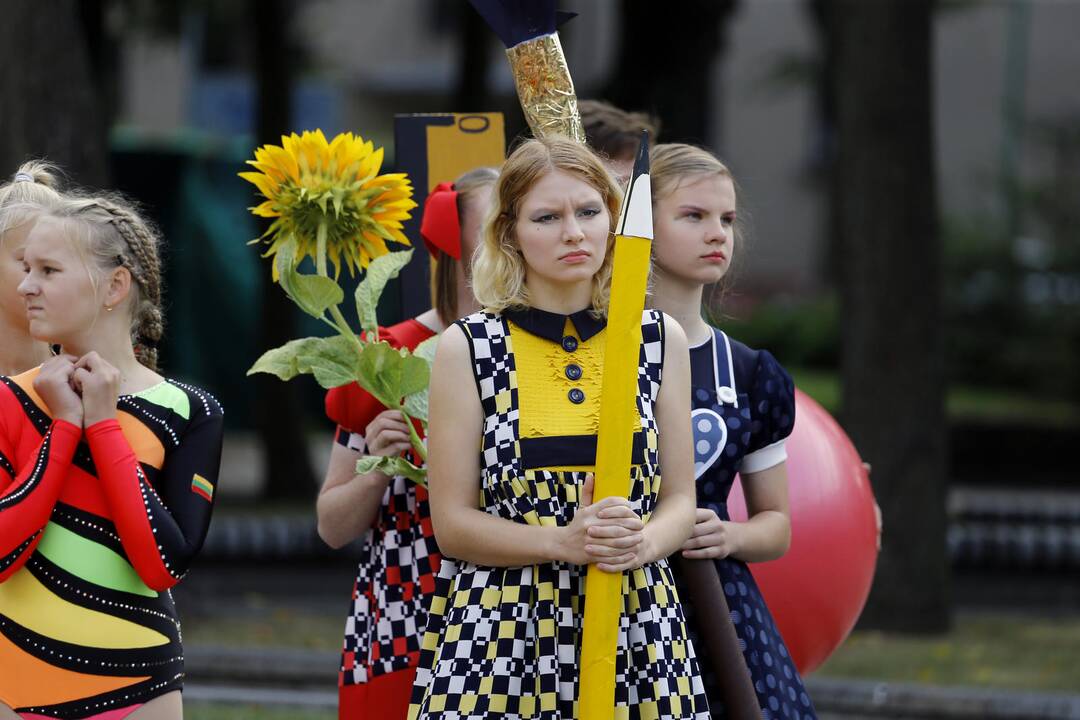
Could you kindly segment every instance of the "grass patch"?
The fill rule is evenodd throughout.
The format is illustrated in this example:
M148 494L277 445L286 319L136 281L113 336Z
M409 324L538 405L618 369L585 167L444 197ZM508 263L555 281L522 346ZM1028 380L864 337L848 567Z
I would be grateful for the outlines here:
M183 621L184 643L192 645L221 645L247 647L263 647L276 646L318 650L341 651L345 624L345 606L343 602L341 612L333 615L329 613L321 614L290 607L258 607L258 603L249 602L244 616L232 616L224 614L184 616Z
M816 674L829 678L884 679L889 681L1031 690L1076 692L1080 685L1080 617L1036 618L1005 614L964 613L956 615L952 631L945 636L915 637L868 631L856 631Z
M331 709L319 710L254 704L250 705L213 703L199 703L187 702L184 707L184 717L188 720L336 720L337 712Z
M816 674L826 677L1030 690L1077 692L1080 687L1080 614L1052 617L967 611L956 614L952 630L944 636L912 636L869 631L856 631ZM184 619L184 643L258 647L274 646L339 651L345 618L303 609L273 609L265 613ZM210 720L221 718L321 718L330 716L282 710L280 715L272 714L270 709L195 703L187 717Z
M1080 410L1074 404L1064 400L1046 399L1000 389L979 388L963 386L951 386L946 392L946 410L949 421L965 421L1004 422L1069 427L1080 425ZM795 367L789 369L797 386L831 413L836 415L840 404L840 379L838 373L820 370Z

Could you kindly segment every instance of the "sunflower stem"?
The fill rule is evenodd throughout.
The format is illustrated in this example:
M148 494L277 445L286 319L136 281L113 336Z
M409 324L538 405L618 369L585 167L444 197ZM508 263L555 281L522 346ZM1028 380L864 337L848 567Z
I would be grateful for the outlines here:
M400 407L399 410L402 414L408 428L411 442L413 447L422 459L425 464L427 460L427 453L426 448L416 432L411 416L407 413L404 407Z
M316 240L316 265L317 273L324 277L328 277L327 258L327 247L328 225L324 218L318 225ZM353 333L337 305L328 308L332 321L326 321L342 335L353 339L359 350L361 344L359 338Z
M316 262L318 274L324 277L328 277L327 264L327 236L328 232L327 225L327 221L324 219L319 222L317 233L317 239Z

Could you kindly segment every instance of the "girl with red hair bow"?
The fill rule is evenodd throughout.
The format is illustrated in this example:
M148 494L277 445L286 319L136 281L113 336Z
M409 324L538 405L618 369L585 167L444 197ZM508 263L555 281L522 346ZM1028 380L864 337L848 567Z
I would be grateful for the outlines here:
M355 462L363 455L391 456L412 451L408 429L400 412L385 407L355 383L328 391L326 413L338 426L327 473L317 501L318 533L327 544L337 549L362 536L364 541L346 626L339 680L339 718L353 720L398 719L405 718L426 622L424 597L433 590L441 559L432 530L426 489L403 477L389 477L379 471L356 475ZM394 346L411 349L442 331L457 318L480 309L471 291L469 265L499 172L482 166L432 190L425 204L420 231L425 244L436 262L432 275L433 309L379 331L379 337Z

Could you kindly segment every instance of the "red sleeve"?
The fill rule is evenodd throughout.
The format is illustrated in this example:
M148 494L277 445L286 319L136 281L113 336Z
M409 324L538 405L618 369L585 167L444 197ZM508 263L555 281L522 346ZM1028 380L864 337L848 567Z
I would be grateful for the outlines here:
M4 581L22 567L34 550L63 488L73 456L82 434L81 428L62 420L54 420L36 449L20 467L16 469L15 434L9 428L19 422L28 422L18 401L6 388L0 388L3 396L0 400L0 582Z
M329 419L351 432L360 434L364 433L368 424L381 412L387 408L355 382L328 391L325 400L326 413Z
M363 435L368 424L387 407L356 383L354 382L346 385L330 389L325 396L325 410L329 419L350 432ZM402 347L395 331L399 326L379 329L379 337L395 348Z
M215 404L213 411L196 419L184 434L179 447L169 453L157 481L161 494L151 484L116 420L101 421L86 429L86 436L102 488L125 552L138 574L150 588L160 591L170 588L183 577L202 545L209 526L220 461L223 430L223 418ZM210 486L210 492L201 496L189 490L196 475Z

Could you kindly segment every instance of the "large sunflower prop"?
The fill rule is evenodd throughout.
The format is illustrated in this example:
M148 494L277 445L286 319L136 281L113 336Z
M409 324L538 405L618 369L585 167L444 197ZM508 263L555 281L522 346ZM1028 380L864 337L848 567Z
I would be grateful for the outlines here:
M411 258L412 251L390 252L386 242L410 245L401 228L415 206L411 183L405 174L380 174L384 151L350 132L341 134L328 142L320 129L282 137L282 146L268 145L258 148L249 164L256 169L238 174L256 186L265 200L250 210L252 214L274 220L266 232L252 243L268 243L264 257L272 258L272 277L301 309L336 329L334 336L297 339L263 354L247 373L268 372L286 381L300 374L312 374L325 389L356 382L387 407L400 410L407 420L416 458L426 458L426 450L411 420L423 426L427 419L427 389L434 342L424 343L413 352L395 349L379 340L376 307L387 282L398 274ZM337 282L343 265L350 273L365 272L354 295L363 336L353 332L339 309L345 293ZM364 457L357 466L358 473L375 469L424 482L424 471L403 458ZM316 274L301 273L298 266L306 258L314 259ZM334 276L329 275L328 264L334 264Z
M284 243L295 242L295 262L312 257L323 275L327 259L334 263L336 277L344 264L351 274L368 266L372 259L388 253L387 240L409 246L409 241L401 230L416 204L412 199L411 183L404 173L379 175L384 150L350 133L342 133L328 143L321 129L282 137L282 146L268 145L255 150L255 159L247 162L258 172L244 172L239 175L255 185L266 200L251 210L255 215L275 219L261 239L271 245L264 256L273 258ZM279 279L276 262L273 269L274 279Z

